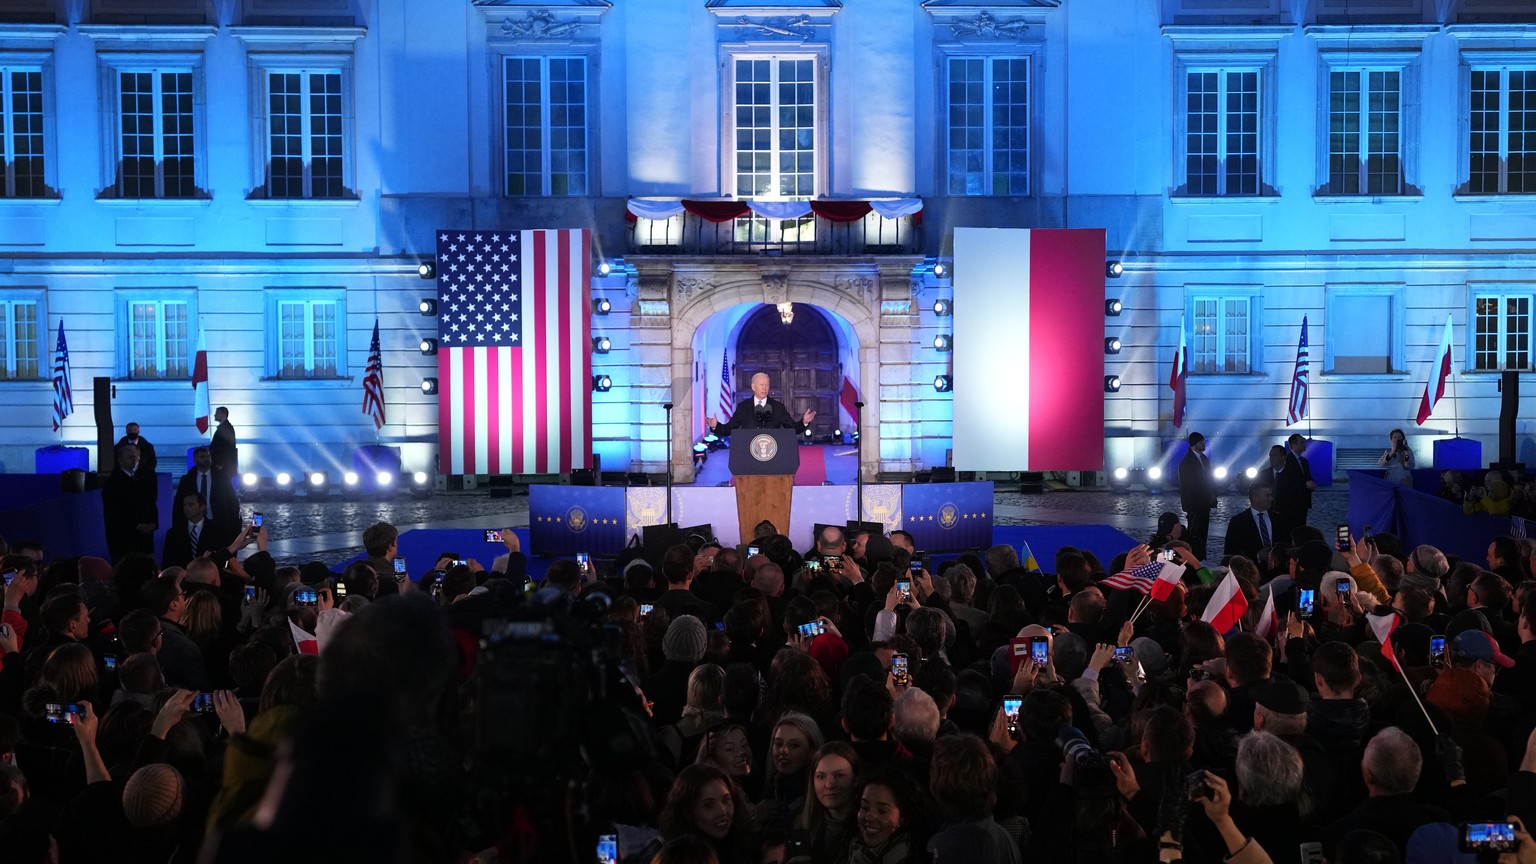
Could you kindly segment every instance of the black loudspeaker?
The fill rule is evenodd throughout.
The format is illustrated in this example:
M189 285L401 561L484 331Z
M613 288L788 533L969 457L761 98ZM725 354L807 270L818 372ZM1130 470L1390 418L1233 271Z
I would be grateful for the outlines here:
M596 486L601 473L601 461L600 454L593 453L592 458L592 464L590 468L572 470L570 485L577 486Z
M661 574L661 560L666 551L673 546L683 543L686 536L675 522L658 525L648 525L642 527L642 545L644 558L652 565L658 575L656 585L660 586L665 579Z
M116 439L111 407L112 389L110 377L93 377L93 405L98 437L97 472L108 473L115 469L115 457L114 450Z
M1516 462L1516 427L1520 403L1520 373L1512 371L1507 371L1502 374L1500 383L1501 401L1499 424L1499 466L1510 466Z

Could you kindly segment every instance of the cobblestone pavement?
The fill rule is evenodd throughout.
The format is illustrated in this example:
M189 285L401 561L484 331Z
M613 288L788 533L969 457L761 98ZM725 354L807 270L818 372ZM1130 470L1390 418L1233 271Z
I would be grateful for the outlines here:
M387 521L404 530L425 527L528 527L530 502L524 489L517 489L511 498L494 498L485 492L440 493L426 499L401 498L388 501L306 500L247 502L243 508L247 516L256 510L263 512L275 556L283 564L319 560L332 566L362 552L361 531L375 521ZM1070 489L1026 495L999 485L995 498L995 523L1000 525L1109 524L1140 540L1151 536L1161 512L1180 510L1177 493L1126 492L1100 489ZM1316 490L1310 522L1330 533L1329 526L1347 520L1348 485L1338 484ZM1246 495L1223 494L1211 520L1213 537L1224 534L1226 520L1247 506Z

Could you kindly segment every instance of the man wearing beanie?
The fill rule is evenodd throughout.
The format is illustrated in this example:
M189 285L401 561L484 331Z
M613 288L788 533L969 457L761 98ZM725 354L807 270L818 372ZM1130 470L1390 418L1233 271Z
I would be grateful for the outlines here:
M664 664L647 677L642 688L647 698L652 701L653 722L658 729L679 721L686 700L688 678L703 656L707 646L707 632L702 621L693 615L684 614L673 619L663 638Z
M123 812L130 824L140 828L154 828L169 825L179 817L182 809L183 785L181 776L175 768L166 763L151 763L140 768L132 774L123 789Z

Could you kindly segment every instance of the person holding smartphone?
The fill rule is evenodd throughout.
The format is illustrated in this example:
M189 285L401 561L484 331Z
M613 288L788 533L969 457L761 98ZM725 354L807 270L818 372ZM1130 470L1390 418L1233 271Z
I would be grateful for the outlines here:
M494 574L502 574L516 583L526 580L527 572L527 557L520 549L520 539L512 528L502 528L499 532L499 541L505 549L505 553L497 556L489 569Z
M1415 457L1412 449L1407 446L1405 433L1400 429L1392 429L1389 435L1390 446L1381 455L1378 460L1378 465L1384 467L1386 480L1409 488L1413 486L1412 472L1415 467Z

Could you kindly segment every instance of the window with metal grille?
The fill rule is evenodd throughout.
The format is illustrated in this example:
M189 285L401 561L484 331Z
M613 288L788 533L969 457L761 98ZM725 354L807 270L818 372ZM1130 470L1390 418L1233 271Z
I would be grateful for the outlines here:
M1465 190L1472 194L1536 193L1536 68L1503 68L1473 68L1470 73L1468 148L1469 152L1469 177Z
M810 198L816 194L817 100L816 62L813 58L737 57L733 59L735 190L739 197L769 197Z
M1342 69L1334 68L1328 72L1328 195L1395 195L1403 192L1402 162L1401 69Z
M947 138L947 178L949 195L1023 196L1029 194L1030 119L1029 115L1030 69L1028 57L949 57L947 64L948 123Z
M0 197L23 198L46 196L44 138L43 75L41 69L0 66Z
M274 198L340 198L348 195L345 182L348 153L346 133L347 103L343 90L345 77L340 69L319 70L275 70L267 73L268 148L267 181L268 196Z
M184 198L197 196L194 73L188 69L176 70L122 70L117 73L118 93L118 158L117 193L127 198Z
M585 57L536 56L504 58L504 153L505 191L508 196L540 195L581 196L590 194L587 62Z

